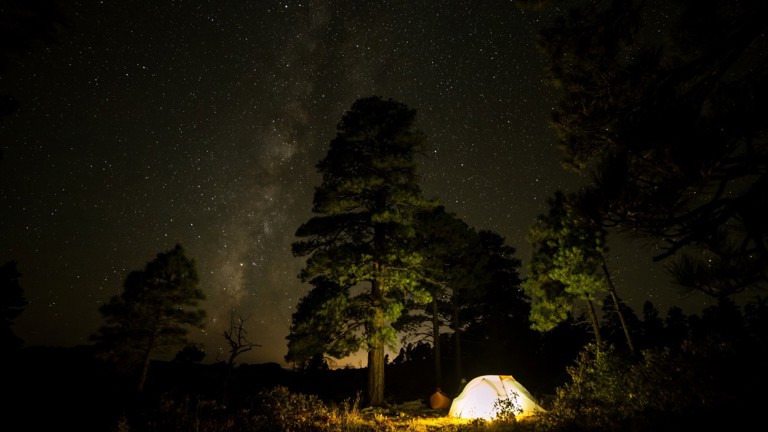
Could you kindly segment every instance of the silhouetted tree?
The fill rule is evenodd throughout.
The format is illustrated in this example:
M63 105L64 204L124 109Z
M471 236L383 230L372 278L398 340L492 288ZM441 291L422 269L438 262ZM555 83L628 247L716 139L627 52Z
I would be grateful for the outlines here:
M720 298L716 305L710 306L702 310L701 314L689 322L689 341L700 350L709 350L719 354L742 351L749 343L750 338L747 329L746 323L739 307L733 300L726 298Z
M488 255L481 242L481 238L474 229L458 229L451 239L454 248L444 250L443 253L448 253L443 262L447 285L450 289L448 308L450 327L453 331L451 335L455 370L455 380L459 384L464 377L463 359L465 355L462 342L463 334L470 324L479 318L478 302L482 300L481 287L490 279L487 271Z
M323 354L319 353L314 355L301 365L300 370L307 372L311 372L326 371L330 369L328 361Z
M465 352L469 355L476 370L481 367L486 371L500 370L514 372L516 376L536 373L540 366L542 342L541 334L531 329L530 314L530 300L521 289L522 282L519 272L522 263L516 256L516 248L506 244L506 239L497 233L487 230L478 231L482 254L485 258L480 270L483 275L470 308L467 311L469 324L465 332L467 342Z
M247 330L244 329L245 319L241 316L235 317L233 313L230 318L229 328L223 332L223 336L227 341L230 347L230 354L227 363L229 369L233 368L235 363L236 358L245 352L249 351L256 347L261 347L261 345L249 341L247 337Z
M592 183L583 191L606 225L649 237L661 251L654 259L664 260L680 285L719 297L741 292L749 287L768 287L768 224L768 121L768 104L768 57L763 54L768 2L715 0L701 2L628 0L570 3L575 6L541 34L540 44L550 59L549 77L560 94L552 119L568 168L592 174Z
M396 325L397 330L405 333L404 340L415 339L419 342L428 340L433 347L435 386L444 387L442 380L442 359L441 336L446 329L451 329L450 338L451 350L455 368L455 385L464 377L463 362L468 353L462 342L466 333L474 347L470 351L476 359L475 363L493 364L493 357L500 360L505 354L505 342L511 338L510 333L513 322L522 323L524 333L530 335L528 316L529 304L520 290L519 261L514 255L515 249L506 245L504 238L489 230L476 231L452 213L440 206L430 211L422 212L418 219L417 245L424 257L421 278L432 296L432 302L424 308L411 307ZM525 335L515 332L515 338L525 339ZM480 350L481 345L489 350Z
M679 349L686 339L689 332L689 325L688 318L680 307L674 306L669 308L666 316L664 320L665 332L667 337L665 345L674 348Z
M414 235L413 217L415 213L433 205L422 197L417 177L415 157L424 145L424 135L412 129L416 112L400 102L373 97L358 99L342 118L327 154L317 165L323 181L314 194L313 213L318 214L299 227L295 235L302 239L293 244L293 255L308 258L299 278L305 281L324 279L331 283L322 288L337 291L324 294L340 310L349 310L351 315L333 315L340 320L328 334L337 333L343 335L343 341L325 349L338 353L350 353L362 348L368 350L368 404L379 405L384 402L384 349L395 341L395 331L391 325L400 315L406 298L414 298L421 302L430 301L429 293L419 285L416 269L422 257L410 246ZM288 337L295 347L300 345L295 333ZM326 342L310 336L318 343Z
M643 303L642 312L642 322L641 326L642 342L643 347L665 346L669 346L667 342L669 337L664 326L664 322L662 319L658 310L650 300Z
M229 383L234 369L236 358L242 354L256 347L261 347L261 345L249 341L247 337L247 330L244 328L245 320L242 316L235 317L234 312L230 315L229 328L223 331L223 335L230 347L228 359L226 365L226 374L222 382L222 387L225 388Z
M434 361L435 387L442 387L442 369L441 332L445 329L451 328L455 357L454 361L457 383L461 376L461 360L462 356L461 341L461 334L469 323L472 317L462 311L470 306L470 299L478 296L470 293L478 288L482 279L487 277L480 267L484 259L488 259L483 254L478 233L453 213L447 212L442 205L432 209L419 213L417 219L417 230L415 243L423 258L420 273L420 282L430 293L432 300L425 308L415 305L408 305L407 310L395 324L395 328L404 334L403 341L415 339L419 343L427 340L432 344Z
M181 363L200 363L204 359L206 355L205 350L201 347L195 344L190 344L185 346L180 350L176 354L173 361Z
M19 282L21 275L17 268L17 263L14 261L9 261L0 267L0 344L3 348L5 353L11 353L19 350L23 346L23 341L14 334L12 327L15 320L24 310L29 301L25 298L23 289Z
M428 343L424 341L420 341L416 343L407 343L406 347L401 347L397 356L393 359L392 364L397 365L402 365L418 363L424 363L432 360L433 352L432 346Z
M616 345L616 347L634 354L636 353L635 342L635 338L628 339L626 335L629 328L633 329L635 334L642 329L642 324L637 315L631 307L624 303L615 303L610 295L606 295L602 303L602 312L601 329L604 330L603 336L606 341L612 344ZM619 309L617 312L617 304Z
M113 297L99 309L106 322L91 338L107 357L137 369L138 377L136 385L138 393L143 390L152 356L159 352L164 352L170 348L188 343L188 327L203 328L203 322L206 312L197 306L206 297L198 285L199 281L195 262L187 257L181 245L177 244L173 249L159 254L145 265L144 270L130 272L125 281L122 293Z

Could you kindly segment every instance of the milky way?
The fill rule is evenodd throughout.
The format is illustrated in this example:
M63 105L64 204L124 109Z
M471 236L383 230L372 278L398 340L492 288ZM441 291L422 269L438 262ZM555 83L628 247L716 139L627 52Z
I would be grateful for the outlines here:
M101 323L98 307L120 291L124 277L178 242L197 263L209 318L205 333L192 335L205 346L208 362L222 357L225 344L222 333L232 315L244 317L250 340L261 345L239 360L283 362L291 313L308 288L295 277L303 263L289 252L296 228L310 216L313 188L320 183L314 165L322 157L344 111L359 97L374 95L396 99L417 110L418 126L428 137L428 151L420 158L423 193L439 200L475 228L496 230L527 261L526 231L555 189L568 189L582 180L562 170L547 116L555 101L544 81L544 58L535 46L536 33L552 12L524 10L509 1L361 1L298 2L142 1L118 2L68 2L62 6L63 22L54 42L37 42L0 77L0 88L20 100L20 110L0 122L2 221L2 260L17 260L29 305L14 328L27 345L82 345ZM614 264L620 281L632 287L638 260ZM654 297L648 285L628 296L639 302Z

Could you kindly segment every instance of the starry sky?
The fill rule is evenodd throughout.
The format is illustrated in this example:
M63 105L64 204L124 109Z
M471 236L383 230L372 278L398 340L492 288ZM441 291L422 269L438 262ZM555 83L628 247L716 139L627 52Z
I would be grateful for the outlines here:
M417 110L417 128L428 136L428 151L419 158L422 190L477 229L493 229L516 248L525 268L530 252L525 233L555 189L571 190L584 180L561 169L554 134L546 123L557 98L545 82L545 58L535 45L536 33L557 11L524 9L510 0L406 1L211 1L62 1L63 22L53 42L36 42L27 53L15 57L0 78L0 89L19 100L18 112L0 119L0 216L0 260L16 260L28 305L13 329L28 345L84 345L102 322L98 307L120 291L126 275L180 242L197 264L208 314L205 333L193 332L192 339L205 345L206 362L227 358L223 333L233 313L244 318L249 341L262 345L238 358L239 362L284 362L291 313L308 288L296 278L304 262L292 256L290 246L299 225L311 217L312 193L320 181L314 164L324 156L341 117L357 98L374 95L397 100ZM620 293L635 308L650 299L661 310L693 300L671 297L667 274L652 265L643 246L621 240L612 250L610 261ZM353 358L347 364L365 366Z

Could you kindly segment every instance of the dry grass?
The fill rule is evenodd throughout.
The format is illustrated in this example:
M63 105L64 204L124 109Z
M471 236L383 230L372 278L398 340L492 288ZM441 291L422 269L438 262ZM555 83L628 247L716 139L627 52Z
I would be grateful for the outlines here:
M158 409L133 419L121 418L113 428L115 432L172 431L243 432L282 431L353 432L388 432L392 431L419 432L445 431L450 432L474 432L489 431L496 432L519 431L522 424L516 421L487 421L479 419L471 420L449 417L446 410L433 410L421 401L413 401L379 407L359 408L360 396L337 404L326 404L314 396L290 392L286 387L276 387L261 394L259 399L249 408L234 409L215 401L186 399L182 400L166 399Z
M446 431L494 431L498 432L514 430L514 422L487 421L479 419L463 419L447 416L447 410L432 410L420 401L412 401L383 408L365 408L357 411L357 421L347 417L346 425L352 428L347 430L374 431L396 431L419 432ZM360 429L355 429L356 425Z

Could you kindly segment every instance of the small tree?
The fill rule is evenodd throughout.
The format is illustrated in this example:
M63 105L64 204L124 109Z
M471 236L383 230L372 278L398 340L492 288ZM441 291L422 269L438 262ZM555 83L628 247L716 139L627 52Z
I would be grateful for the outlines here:
M106 322L91 338L108 358L127 363L138 375L136 386L138 393L143 390L152 357L155 353L164 352L173 347L187 344L188 327L203 328L204 310L198 308L199 301L206 299L203 291L198 288L198 278L195 262L185 256L183 247L178 244L172 249L159 255L147 264L143 271L133 271L126 277L122 294L113 297L99 309Z
M229 369L233 368L235 363L235 359L243 353L251 350L256 347L261 347L261 345L249 341L247 337L247 332L244 327L245 319L241 316L235 317L233 313L230 317L230 321L229 328L222 333L230 346L230 354L227 365Z
M602 293L609 293L626 339L629 351L634 353L634 346L615 287L610 276L604 255L607 250L606 241L607 233L600 222L599 215L590 214L583 195L565 196L560 190L549 201L550 209L548 214L540 216L529 232L529 239L534 247L533 257L530 265L531 273L522 287L532 299L531 321L537 330L548 331L571 315L579 303L584 302L588 309L588 315L598 347L602 343L598 318L595 304L601 305Z
M204 359L206 354L204 350L201 346L194 344L185 345L181 350L177 352L174 358L174 362L183 363L200 363Z
M575 308L582 303L587 306L589 320L592 326L597 345L601 344L599 322L595 306L604 291L604 277L597 269L601 261L604 244L604 234L598 230L586 229L575 223L573 212L569 211L564 194L558 191L553 198L549 200L550 208L548 215L541 215L529 231L529 240L534 248L530 266L530 272L522 287L532 300L531 321L535 329L543 332L550 330L574 314Z

